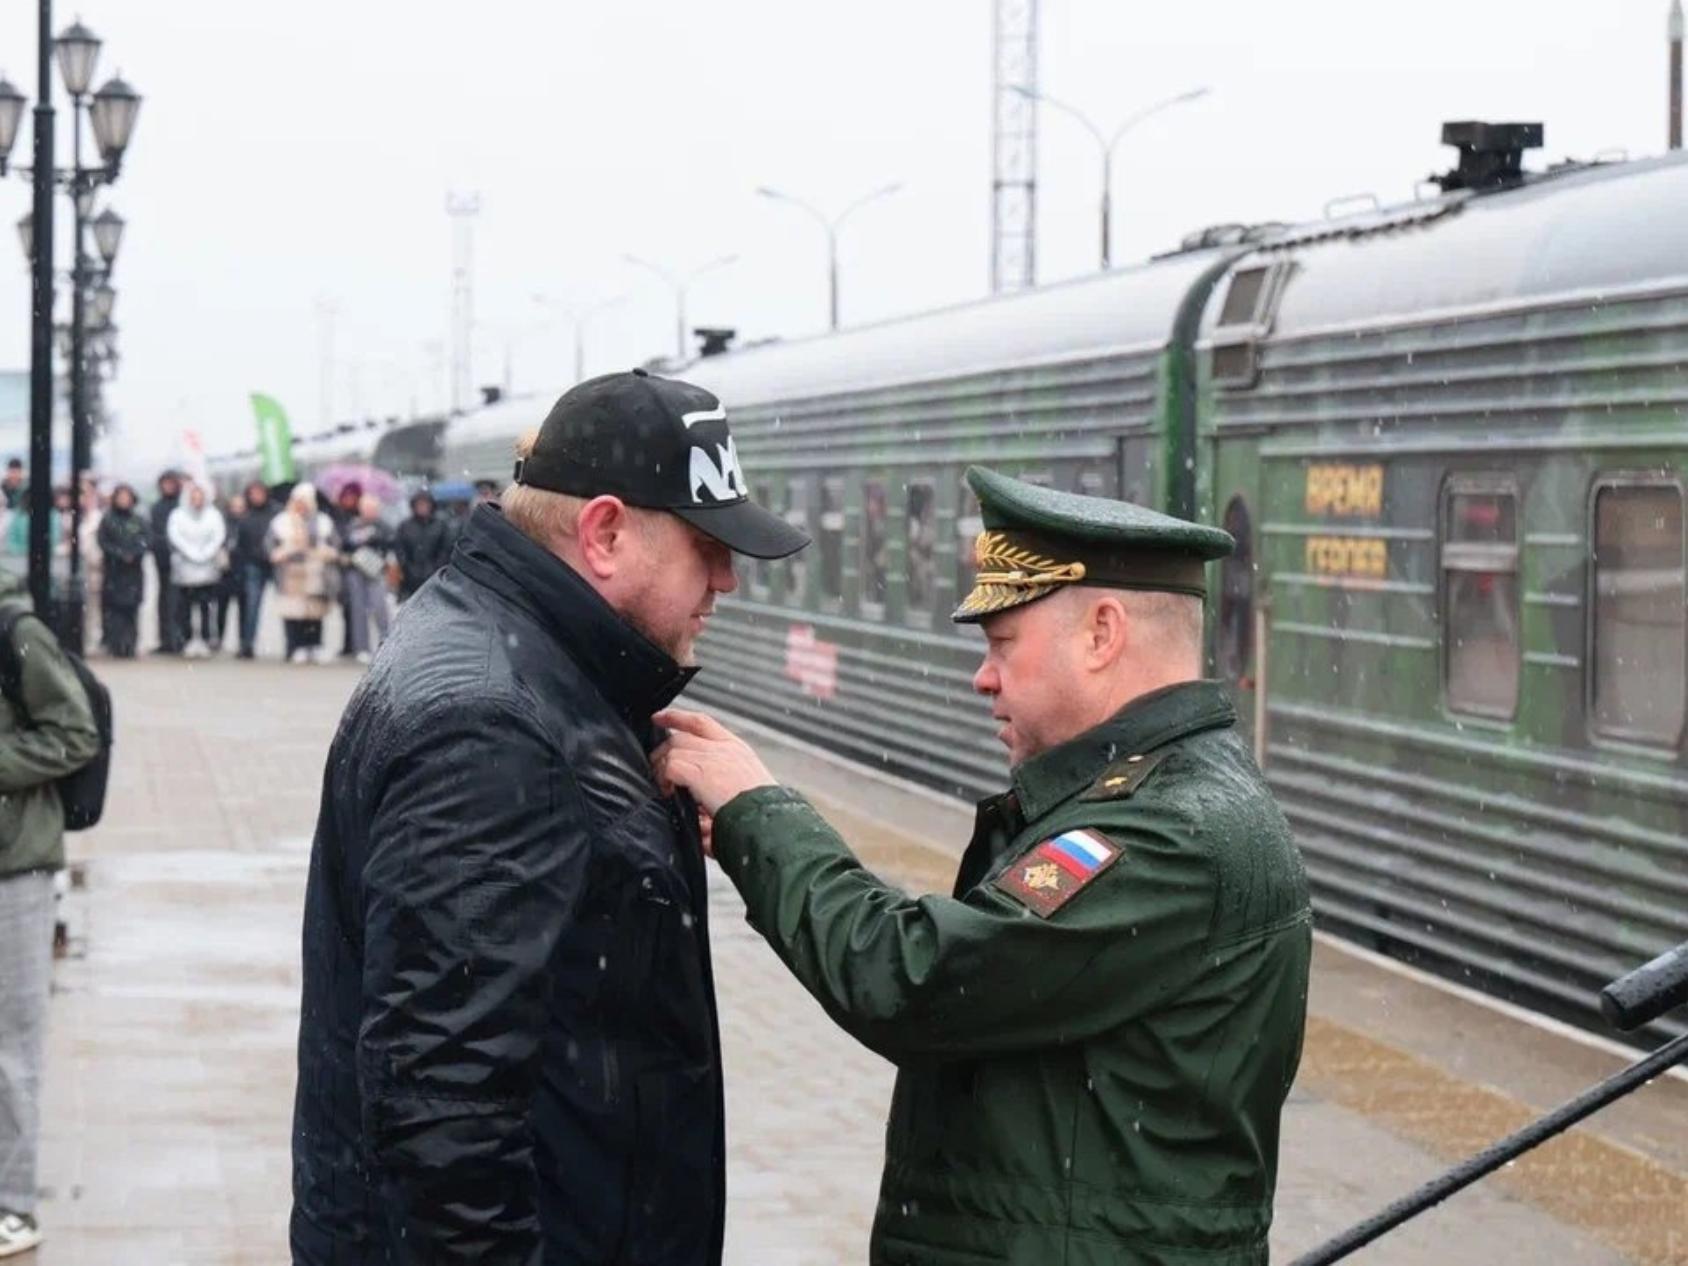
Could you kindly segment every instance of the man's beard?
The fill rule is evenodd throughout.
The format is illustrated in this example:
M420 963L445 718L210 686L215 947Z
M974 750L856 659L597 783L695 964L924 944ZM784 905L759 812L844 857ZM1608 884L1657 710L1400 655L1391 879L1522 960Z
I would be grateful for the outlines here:
M687 628L674 635L666 635L653 627L637 611L624 611L623 618L651 643L659 648L682 667L696 667L695 639Z

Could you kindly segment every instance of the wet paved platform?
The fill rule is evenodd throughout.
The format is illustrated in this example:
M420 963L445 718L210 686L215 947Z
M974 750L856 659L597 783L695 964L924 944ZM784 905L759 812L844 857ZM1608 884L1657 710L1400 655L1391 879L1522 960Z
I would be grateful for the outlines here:
M152 661L101 665L116 697L120 744L106 823L71 840L86 881L66 898L73 953L58 965L47 1071L43 1222L48 1239L30 1266L274 1263L285 1258L300 902L323 755L355 668ZM1307 1057L1286 1115L1274 1258L1281 1261L1364 1216L1458 1158L1621 1065L1620 1057L1534 1026L1327 943L1317 953ZM717 879L710 893L727 1074L730 1155L727 1260L737 1266L818 1266L865 1261L892 1070L836 1031L743 922L736 893ZM1688 1081L1664 1078L1580 1130L1351 1260L1372 1263L1688 1263ZM872 865L913 889L946 889L970 818L965 807L874 781L787 744L768 747L776 773L810 792Z

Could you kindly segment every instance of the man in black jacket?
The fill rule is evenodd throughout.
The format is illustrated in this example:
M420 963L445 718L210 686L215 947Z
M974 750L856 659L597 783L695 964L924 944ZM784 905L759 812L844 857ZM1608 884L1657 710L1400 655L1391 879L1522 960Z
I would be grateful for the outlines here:
M245 512L233 525L231 536L231 565L238 608L239 630L239 659L254 658L264 592L273 576L268 533L279 508L271 502L267 485L255 479L245 489Z
M650 776L651 714L677 695L694 673L692 647L720 594L734 589L733 552L775 559L802 549L808 538L749 500L722 406L706 390L636 372L588 380L561 398L520 460L502 504L478 507L458 540L451 564L415 596L345 713L328 758L307 890L290 1244L298 1266L462 1262L543 1266L715 1266L720 1261L725 1185L720 1053L708 944L703 864L695 805L660 793Z
M434 497L426 490L420 490L413 495L410 501L412 516L400 525L396 533L395 554L400 567L400 583L399 594L401 601L408 599L448 560L455 537L450 524L438 514Z
M157 602L158 644L156 653L179 654L189 638L186 625L190 615L171 576L172 551L167 532L168 519L180 502L181 478L174 470L164 470L157 479L158 497L150 510L151 546L158 581Z

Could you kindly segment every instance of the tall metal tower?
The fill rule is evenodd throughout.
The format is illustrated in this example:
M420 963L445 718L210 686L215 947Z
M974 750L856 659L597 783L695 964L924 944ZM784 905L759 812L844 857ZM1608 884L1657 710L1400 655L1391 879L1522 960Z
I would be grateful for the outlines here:
M1667 144L1669 149L1674 150L1682 148L1682 101L1684 21L1681 0L1672 0L1668 17L1667 35L1668 45L1668 105Z
M479 194L460 195L448 192L445 208L452 221L453 235L452 305L451 320L451 412L461 412L469 406L471 393L473 317L473 220L480 210Z
M995 0L994 37L992 235L991 284L993 293L1020 289L1035 285L1037 70L1038 0Z

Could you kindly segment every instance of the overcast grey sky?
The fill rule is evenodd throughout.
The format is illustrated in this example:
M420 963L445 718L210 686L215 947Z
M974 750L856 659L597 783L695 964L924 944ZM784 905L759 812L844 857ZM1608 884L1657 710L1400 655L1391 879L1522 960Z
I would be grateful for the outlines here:
M570 310L622 292L628 298L590 324L587 372L624 367L672 347L673 301L658 280L621 262L628 251L682 270L734 251L741 259L694 286L691 322L735 325L744 337L810 334L825 324L824 239L812 220L754 195L766 183L833 208L894 179L903 192L863 210L842 236L842 319L857 323L983 295L988 287L992 4L987 0L712 0L478 0L291 0L285 4L195 0L60 0L55 25L80 17L107 41L99 78L118 70L147 97L123 179L107 198L130 222L116 280L123 365L110 396L136 458L169 454L182 427L198 428L212 451L251 444L250 391L275 394L303 433L320 425L321 303L335 307L333 399L337 416L430 409L443 403L450 305L448 190L477 191L475 381L501 382L509 346L516 390L554 392L572 377ZM1197 0L1157 5L1119 0L1042 0L1042 88L1091 112L1104 130L1141 105L1201 85L1212 95L1148 121L1123 144L1116 176L1115 261L1139 259L1211 221L1318 217L1329 198L1366 191L1396 201L1451 158L1436 142L1443 119L1543 120L1548 144L1533 164L1620 147L1638 156L1664 148L1666 0L1425 0L1392 6L1340 0ZM1052 281L1095 267L1098 178L1095 145L1072 120L1044 110L1040 126L1039 280ZM28 365L27 275L14 242L0 248L0 368ZM33 95L34 4L0 5L0 71ZM29 206L25 182L0 181L5 231Z

